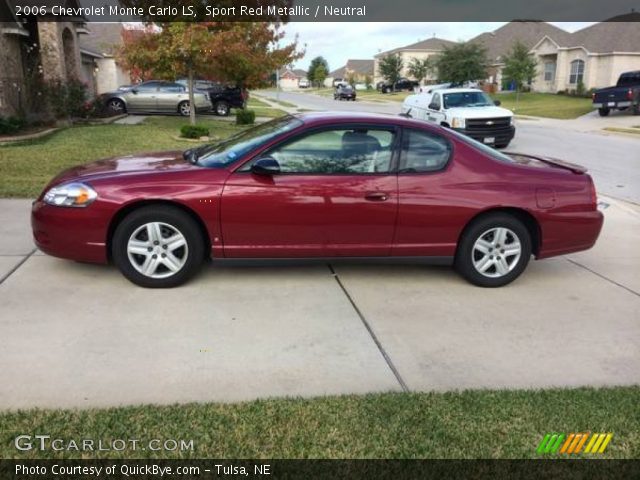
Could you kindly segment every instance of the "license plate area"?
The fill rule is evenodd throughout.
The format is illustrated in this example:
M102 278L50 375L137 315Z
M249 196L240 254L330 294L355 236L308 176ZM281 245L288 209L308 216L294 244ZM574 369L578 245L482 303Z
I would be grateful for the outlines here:
M494 144L495 142L495 137L485 137L483 141L484 141L485 144Z

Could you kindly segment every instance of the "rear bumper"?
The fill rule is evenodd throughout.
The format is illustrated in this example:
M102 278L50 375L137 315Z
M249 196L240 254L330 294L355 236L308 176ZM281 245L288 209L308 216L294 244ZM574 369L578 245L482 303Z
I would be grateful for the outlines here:
M624 101L599 102L595 102L592 104L593 108L622 108L629 107L632 105L632 101L626 100Z
M86 208L55 207L40 201L35 201L32 206L31 223L34 241L37 247L45 253L57 257L92 263L107 263L108 259L106 243L106 223L96 211L99 207L96 203Z
M482 143L493 145L506 145L515 137L515 126L510 126L508 127L504 127L493 129L487 129L482 131L465 129L454 129L456 131ZM488 140L493 139L493 142Z
M595 244L603 227L604 217L600 210L589 212L555 213L541 220L542 242L537 258L542 259L582 251L592 248Z

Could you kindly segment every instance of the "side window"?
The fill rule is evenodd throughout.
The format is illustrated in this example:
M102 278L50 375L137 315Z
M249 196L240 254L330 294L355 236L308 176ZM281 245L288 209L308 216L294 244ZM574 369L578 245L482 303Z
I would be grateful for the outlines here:
M145 82L136 87L136 89L140 92L154 92L158 90L159 84L158 82Z
M326 130L310 134L280 147L276 147L267 154L278 161L282 173L322 174L333 174L384 173L390 171L395 133L391 130L363 128L343 129Z
M175 83L176 84L169 83L161 86L160 85L159 91L163 93L182 93L186 91L185 87L179 84Z
M434 93L433 98L432 96L431 104L435 106L436 109L440 109L441 107L440 93Z
M404 130L402 150L400 160L399 173L420 173L437 171L443 169L446 165L451 154L451 147L449 142L442 137L428 132L417 130Z

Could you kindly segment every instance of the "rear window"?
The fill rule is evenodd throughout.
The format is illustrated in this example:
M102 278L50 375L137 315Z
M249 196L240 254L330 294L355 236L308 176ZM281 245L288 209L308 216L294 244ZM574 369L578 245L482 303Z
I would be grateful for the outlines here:
M619 79L618 86L629 86L640 85L640 72L634 72L632 73L622 74Z

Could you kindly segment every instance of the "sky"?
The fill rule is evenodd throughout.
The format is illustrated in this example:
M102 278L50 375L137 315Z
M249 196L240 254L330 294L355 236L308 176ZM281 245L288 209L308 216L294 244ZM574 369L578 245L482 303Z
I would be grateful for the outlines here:
M286 36L282 43L295 39L297 34L299 46L305 49L305 56L294 63L295 68L307 70L311 60L317 56L322 56L328 61L330 70L334 70L344 65L348 59L372 59L375 54L430 38L435 36L453 41L466 41L483 32L492 31L502 26L506 22L466 22L412 23L340 22L336 23L320 22L298 22L285 25ZM571 32L593 24L586 22L551 22L557 26Z

